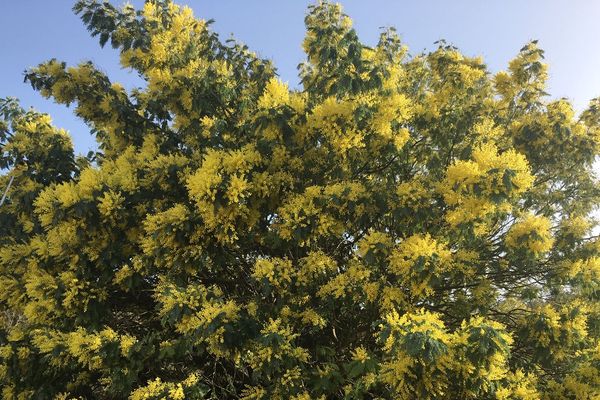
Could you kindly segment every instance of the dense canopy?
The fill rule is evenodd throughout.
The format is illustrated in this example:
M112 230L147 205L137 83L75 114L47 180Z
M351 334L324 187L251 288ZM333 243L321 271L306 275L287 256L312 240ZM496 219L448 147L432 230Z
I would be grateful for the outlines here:
M72 107L98 141L98 151L76 158L68 133L53 126L49 115L25 110L11 97L0 101L0 190L8 194L0 209L0 381L3 399L578 399L600 399L600 243L592 214L600 197L592 166L600 151L600 99L577 116L567 99L552 100L544 90L548 70L536 42L527 43L504 71L492 75L480 58L470 58L442 41L432 52L409 56L394 29L384 29L373 48L362 43L339 5L319 1L306 14L305 61L299 66L300 86L292 89L278 79L274 66L237 42L222 42L206 21L195 19L190 9L165 0L147 0L142 11L93 0L79 0L73 8L95 37L119 50L122 66L136 71L147 85L128 92L88 61L74 67L53 59L26 72L26 80L44 96Z

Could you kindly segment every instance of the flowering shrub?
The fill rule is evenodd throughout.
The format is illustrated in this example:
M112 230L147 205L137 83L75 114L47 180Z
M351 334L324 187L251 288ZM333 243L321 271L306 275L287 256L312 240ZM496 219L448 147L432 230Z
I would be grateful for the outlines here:
M26 79L42 95L69 106L89 125L100 150L75 158L68 134L52 125L49 116L24 110L10 98L0 103L0 188L14 180L0 209L0 381L3 399L597 399L600 394L600 242L591 234L596 225L590 216L598 201L598 186L591 169L600 149L600 99L577 117L567 100L549 101L544 91L547 74L541 49L529 42L504 71L492 76L481 59L467 57L443 42L434 51L410 57L393 29L383 30L374 48L361 43L341 7L324 1L310 6L306 18L305 61L300 67L301 86L295 90L279 80L273 66L237 42L222 43L206 21L195 19L190 9L165 0L148 0L139 12L129 5L117 10L107 2L79 0L74 8L94 36L120 50L122 66L136 71L148 84L128 92L88 62L72 67L53 59L26 72Z

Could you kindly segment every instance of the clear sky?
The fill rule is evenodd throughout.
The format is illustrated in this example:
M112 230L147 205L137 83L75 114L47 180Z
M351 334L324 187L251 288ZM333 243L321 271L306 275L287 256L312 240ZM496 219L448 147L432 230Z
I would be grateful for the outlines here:
M573 101L577 110L582 110L591 98L600 96L600 53L597 42L600 37L600 1L587 0L340 0L345 10L353 19L359 35L369 46L375 44L382 26L395 26L412 54L436 48L433 42L442 38L460 48L465 54L483 56L492 72L504 69L509 61L528 40L537 39L545 50L550 69L549 91L553 97L567 97ZM44 99L23 82L23 70L53 57L72 65L90 59L114 81L120 82L129 88L143 84L135 74L119 68L117 53L108 46L101 50L96 39L90 37L82 23L70 10L75 0L0 0L0 97L13 96L19 98L24 107L34 106L37 110L51 114L56 125L68 129L73 136L76 151L84 153L96 147L87 127L71 114L73 110ZM179 4L188 4L198 17L215 20L213 27L225 39L232 34L262 56L273 60L282 79L292 86L297 85L296 65L303 60L301 45L304 34L303 18L310 0L177 0ZM136 7L143 5L143 0L133 0ZM122 5L122 0L112 0L113 4Z

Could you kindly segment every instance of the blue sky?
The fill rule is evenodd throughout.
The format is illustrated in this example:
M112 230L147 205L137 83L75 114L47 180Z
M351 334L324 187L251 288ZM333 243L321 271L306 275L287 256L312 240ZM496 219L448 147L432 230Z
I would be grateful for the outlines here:
M600 52L596 43L600 35L600 1L582 0L412 0L342 0L345 11L352 17L359 35L366 44L375 44L381 26L395 26L412 54L435 48L433 42L442 38L457 46L467 55L482 55L492 72L504 69L509 61L528 40L536 38L545 50L550 69L549 91L553 97L567 97L574 102L576 109L582 110L591 98L600 96ZM38 110L52 115L55 124L70 131L77 151L84 153L96 146L87 127L72 114L72 109L42 98L23 82L23 70L54 57L73 65L90 59L114 81L119 81L129 88L143 84L136 75L119 67L117 53L109 47L101 49L96 40L90 37L80 20L71 11L74 0L0 0L0 97L11 96L18 97L24 107L32 106ZM297 84L296 65L303 60L301 45L304 34L303 20L309 0L178 0L179 4L188 4L198 17L215 20L213 27L225 39L232 34L262 56L273 60L282 79L292 86ZM140 7L143 0L133 0L133 5ZM112 0L113 4L122 5L122 0Z

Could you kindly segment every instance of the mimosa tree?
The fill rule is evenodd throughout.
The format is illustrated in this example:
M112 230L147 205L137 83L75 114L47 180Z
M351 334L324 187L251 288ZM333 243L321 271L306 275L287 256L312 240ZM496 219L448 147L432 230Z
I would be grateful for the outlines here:
M600 99L577 116L566 99L551 100L545 90L547 68L536 42L526 44L504 72L490 73L481 59L468 57L443 41L435 51L410 57L393 29L383 30L374 48L361 43L342 7L322 1L310 7L306 18L305 61L299 68L301 86L292 89L278 79L274 67L237 42L221 42L207 21L195 19L190 9L165 0L148 0L140 12L128 5L119 10L106 2L80 0L74 7L92 34L120 51L121 65L137 72L147 85L128 92L89 62L74 67L53 59L26 72L26 80L45 97L72 107L98 141L98 153L76 158L68 133L53 126L49 116L24 110L11 98L0 103L0 191L13 180L0 211L0 379L3 399L598 399L600 395L600 245L591 214L600 199L592 165L600 150Z

